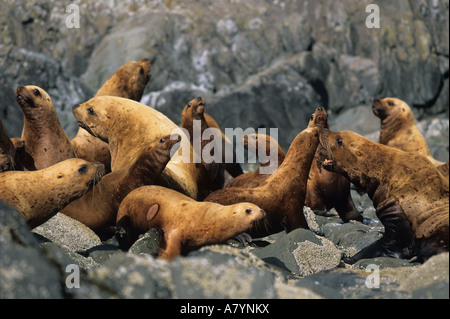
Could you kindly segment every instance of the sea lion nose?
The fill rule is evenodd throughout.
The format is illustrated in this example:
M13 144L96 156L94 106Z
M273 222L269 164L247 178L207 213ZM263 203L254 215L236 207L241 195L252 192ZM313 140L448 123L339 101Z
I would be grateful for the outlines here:
M80 104L75 104L77 105L73 105L72 110L74 110L80 106Z
M322 111L323 109L323 107L318 107L318 110Z

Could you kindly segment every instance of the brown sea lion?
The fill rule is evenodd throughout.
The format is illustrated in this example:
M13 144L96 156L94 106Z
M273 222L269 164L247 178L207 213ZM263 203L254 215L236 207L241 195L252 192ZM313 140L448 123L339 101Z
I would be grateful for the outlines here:
M184 255L205 245L220 244L252 227L254 223L262 219L266 213L252 203L242 203L226 206L214 203L198 202L182 194L167 188L156 186L143 186L133 191L125 198L120 206L117 216L117 225L119 229L117 237L121 243L121 247L128 246L141 234L152 228L156 228L163 234L159 247L159 256L169 261L180 254Z
M136 160L130 167L119 169L105 175L99 183L79 199L74 201L60 212L79 221L89 227L102 237L113 234L118 208L124 197L133 190L141 186L153 184L160 174L161 174L170 158L172 147L181 140L181 136L175 136L171 141L170 136L165 136L148 147L143 148L137 156Z
M32 163L26 163L25 169L33 170L46 168L67 159L76 157L76 154L67 135L63 129L58 118L55 108L48 93L39 87L38 86L19 86L16 90L16 99L24 115L24 124L21 138L25 144L25 151L32 160Z
M351 220L363 221L363 217L358 211L355 206L350 193L350 182L344 176L325 170L319 169L317 162L319 158L319 154L322 147L319 145L309 173L305 203L306 206L310 207L313 211L322 213L323 212L335 208L343 222L347 222ZM319 106L311 116L308 127L319 125L323 128L329 129L328 117L325 108Z
M236 154L233 149L232 160L231 162L226 160L225 155L226 155L224 151L222 153L222 162L225 170L233 177L240 176L243 172L241 167L237 160ZM226 145L233 144L226 136L221 129L219 125L216 121L210 114L204 113L204 118L209 129L210 128L214 128L220 131L222 138L222 150L226 150ZM189 109L188 104L183 108L181 115L182 122L181 123L181 127L188 129L191 126L190 121L191 121L187 114Z
M14 162L15 154L15 149L14 145L6 131L3 126L1 119L0 120L0 172L8 171L13 170L15 166Z
M276 152L277 156L277 160L278 166L281 165L284 160L285 156L284 152L276 140L269 135L261 134L251 134L243 136L243 144L246 149L256 154L258 153L260 143L264 143L265 145L266 156L270 156L270 154ZM256 187L264 183L270 175L268 174L260 174L260 168L270 166L271 164L270 160L264 163L260 163L260 166L253 172L249 172L238 176L226 184L224 188L233 187L242 187L249 188Z
M320 135L321 144L326 151L320 153L320 161L323 168L343 175L357 186L366 190L376 209L377 216L383 224L385 228L384 236L380 239L362 250L353 257L344 260L348 263L353 263L361 259L383 256L409 259L417 256L418 261L423 261L435 254L448 250L449 234L449 181L445 179L425 156L412 152L404 152L366 139L356 133L348 131L335 132L329 131L323 131Z
M197 97L187 103L182 112L182 122L181 127L187 130L189 134L191 144L193 147L193 151L196 152L201 162L201 168L205 170L205 179L199 182L204 184L200 188L205 190L205 194L200 194L199 199L203 199L212 191L223 188L224 180L224 167L221 162L211 161L206 162L202 152L207 152L206 147L210 150L209 156L214 157L214 152L216 148L211 146L211 143L217 143L218 141L212 137L203 138L204 131L210 128L205 118L205 102L203 98ZM197 121L199 127L194 134L194 121ZM222 138L218 144L217 147L222 147Z
M157 184L175 189L195 199L198 195L198 187L199 173L192 159L192 149L189 140L179 127L163 114L156 110L138 102L128 99L110 96L99 96L79 105L73 106L73 113L79 125L95 136L108 143L111 154L111 167L112 171L124 168L128 168L133 164L141 150L163 136L178 132L182 137L181 148L168 164L158 179ZM189 150L189 154L182 154Z
M417 127L415 121L415 117L408 104L400 99L387 97L387 98L374 100L372 104L373 113L381 119L381 128L380 132L379 143L385 145L408 152L414 152L425 156L437 167L443 165L444 163L436 160L432 156L428 146L424 137Z
M231 187L216 191L209 195L204 201L219 203L223 205L228 205L241 202L250 202L255 204L263 209L267 213L266 218L257 223L249 230L249 234L253 237L263 237L283 230L284 229L288 232L300 227L308 228L303 212L303 208L306 191L308 175L315 152L319 142L318 138L320 127L307 128L297 135L291 144L284 161L276 171L268 178L264 184L254 188L247 188Z
M449 179L449 161L448 161L443 164L439 166L437 166L438 171L446 178Z
M0 198L13 207L16 208L31 228L36 227L48 220L72 201L82 196L100 180L104 173L104 166L100 163L91 163L81 159L74 158L68 159L41 170L33 171L11 171L0 173Z
M142 97L145 88L150 79L151 62L147 59L143 59L137 62L135 61L130 61L121 66L102 86L97 92L95 96L116 96L131 99L136 101L140 101ZM111 171L110 165L111 157L107 143L96 138L80 127L76 136L71 140L78 157L93 162L98 161L104 163L107 172Z

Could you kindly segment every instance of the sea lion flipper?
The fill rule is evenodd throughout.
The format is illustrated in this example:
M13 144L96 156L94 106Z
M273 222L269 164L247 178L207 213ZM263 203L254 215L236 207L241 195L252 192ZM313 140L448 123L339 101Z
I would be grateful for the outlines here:
M159 205L157 204L153 204L149 209L147 213L147 217L146 217L148 222L150 222L156 215L159 210Z

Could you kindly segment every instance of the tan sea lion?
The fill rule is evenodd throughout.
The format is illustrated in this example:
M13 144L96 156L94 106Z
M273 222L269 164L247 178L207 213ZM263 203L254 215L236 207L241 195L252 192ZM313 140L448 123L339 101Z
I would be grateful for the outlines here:
M71 202L84 194L94 185L99 181L104 173L104 166L100 163L91 163L81 159L74 158L68 159L41 170L33 171L11 171L0 173L0 198L13 207L16 208L31 228L37 227L49 219Z
M15 154L15 149L14 145L6 131L0 118L0 172L8 171L14 169L15 165L15 160L14 162Z
M150 146L144 147L138 155L136 161L129 167L116 170L105 175L99 183L91 189L82 197L74 201L60 212L66 215L81 222L96 232L99 236L104 237L113 234L116 222L117 210L124 197L133 190L141 186L153 184L162 172L170 159L172 147L182 139L178 134L171 140L169 135L153 142Z
M137 62L135 61L130 61L121 66L102 86L97 92L95 96L116 96L131 99L136 101L140 101L142 97L145 88L150 79L151 62L147 59L143 59ZM92 162L99 161L103 163L107 172L111 171L110 165L111 157L108 145L104 142L96 138L80 127L75 137L71 140L78 157Z
M224 167L221 162L206 162L202 152L207 152L206 148L209 143L210 156L214 157L214 153L215 147L211 147L211 143L219 143L216 147L222 147L222 139L217 141L211 137L207 138L202 138L205 131L209 126L205 118L205 102L203 98L197 97L187 103L182 112L182 122L181 127L187 130L189 134L191 144L194 152L198 152L197 156L201 162L201 169L205 169L205 179L199 182L203 184L200 188L205 190L205 193L200 195L199 199L203 199L212 191L223 188L224 180ZM194 133L194 120L199 124L198 131Z
M36 86L19 86L16 90L16 99L24 115L24 124L21 138L25 143L25 151L33 161L24 167L29 170L41 169L46 168L67 159L76 157L74 149L67 135L60 124L57 114L51 99L47 92Z
M381 128L380 132L379 143L385 145L408 152L414 152L425 156L437 167L445 164L433 158L425 139L417 127L415 121L414 115L407 103L399 99L387 97L387 98L374 100L372 104L373 113L381 119Z
M303 208L306 191L308 175L315 152L319 142L318 138L320 127L313 128L307 128L297 135L291 144L284 161L280 166L267 180L264 184L254 188L247 188L231 187L216 191L209 195L204 201L219 203L223 205L228 205L241 202L250 202L259 206L267 213L266 218L257 223L249 230L249 234L253 237L261 237L281 231L284 229L288 232L300 227L308 228L303 212Z
M315 155L315 159L312 163L309 175L306 194L305 205L309 207L316 212L323 212L335 208L343 222L347 222L351 220L364 221L361 213L356 209L350 193L350 182L344 176L325 170L319 169L318 164L320 150L323 146L319 145ZM308 127L312 127L315 125L319 125L323 128L329 129L328 117L325 108L319 106L311 116Z
M124 245L128 246L141 234L152 228L156 228L163 234L159 247L159 256L169 261L180 254L184 255L205 245L220 244L233 237L244 232L265 215L264 211L252 203L242 203L226 206L214 203L198 202L173 190L157 186L143 186L133 191L123 200L117 215L118 239L121 243L121 247Z
M108 143L111 154L111 167L112 171L124 168L129 168L135 161L142 148L146 147L162 136L177 133L182 136L181 148L175 156L169 162L156 184L175 189L195 199L198 195L198 187L199 173L192 159L192 149L189 140L179 127L163 114L156 110L138 102L128 99L110 96L99 96L79 105L73 106L73 113L79 125L95 136ZM182 155L185 150L189 151L188 157Z
M378 217L385 227L384 236L380 239L362 250L353 257L344 260L348 263L353 263L361 259L383 256L409 259L417 256L418 261L423 261L435 254L448 250L449 236L449 181L444 178L426 157L415 152L406 152L373 142L353 132L347 131L336 132L324 131L320 135L321 144L326 151L320 152L320 158L323 168L343 175L357 186L366 190L368 195L372 200Z
M266 156L270 156L270 154L276 152L277 156L277 160L278 166L281 165L284 160L285 156L284 152L276 140L269 135L261 134L251 134L243 136L243 144L246 149L256 154L258 153L260 143L265 143ZM270 175L268 174L260 174L260 168L270 166L271 164L270 160L265 163L260 163L260 166L253 172L249 172L238 176L226 184L224 188L233 187L242 187L249 188L256 187L264 183Z

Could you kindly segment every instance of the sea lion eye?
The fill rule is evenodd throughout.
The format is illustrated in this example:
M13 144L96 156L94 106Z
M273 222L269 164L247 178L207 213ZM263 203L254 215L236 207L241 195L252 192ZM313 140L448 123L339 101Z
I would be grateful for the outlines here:
M41 95L38 89L33 89L33 94L38 97L39 96Z
M166 139L165 138L161 138L160 141L161 145L163 143L165 143Z
M311 113L310 120L313 120L314 119L314 115L312 114Z
M395 105L394 102L390 101L389 100L387 104L392 107L393 106Z
M336 143L339 147L342 147L343 145L343 140L341 138L337 138Z
M252 210L248 208L248 209L245 210L245 213L248 214L252 213Z
M64 175L60 174L56 177L59 179L63 177L63 176Z
M187 106L189 109L191 107L191 103L188 103Z
M87 109L87 110L90 115L94 115L95 113L94 109L91 107Z
M82 174L86 173L88 168L87 165L82 165L78 170L79 173Z

